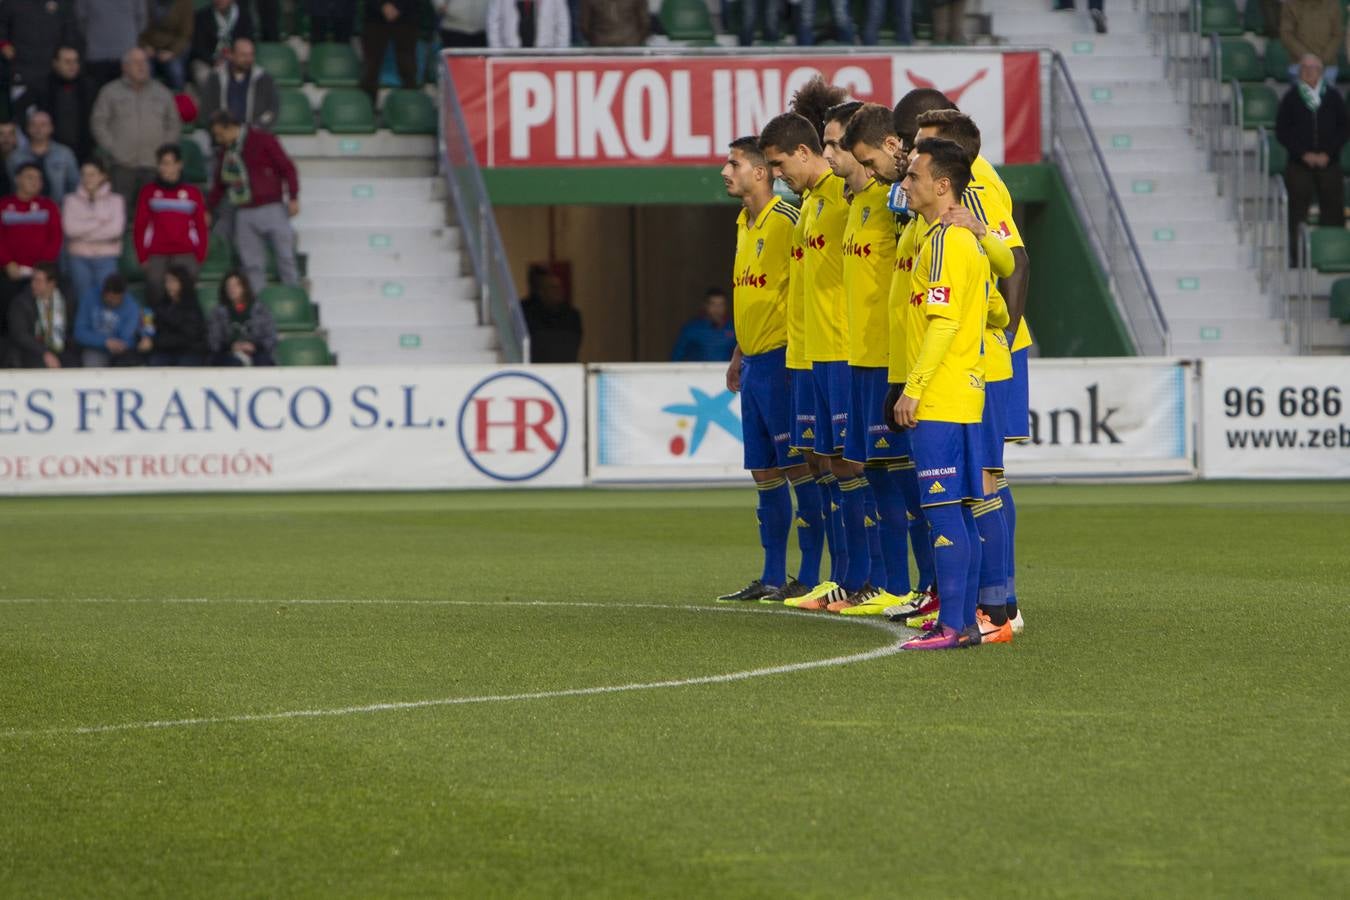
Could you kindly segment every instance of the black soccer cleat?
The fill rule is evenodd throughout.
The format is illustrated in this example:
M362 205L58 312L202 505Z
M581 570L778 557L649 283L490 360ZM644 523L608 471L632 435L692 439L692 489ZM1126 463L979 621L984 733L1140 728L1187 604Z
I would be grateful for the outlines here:
M758 602L765 604L779 604L789 599L804 596L812 589L795 578L789 577L786 584L767 595L760 598Z
M771 585L766 585L761 579L756 579L739 591L717 597L717 602L753 602L772 595L778 588Z

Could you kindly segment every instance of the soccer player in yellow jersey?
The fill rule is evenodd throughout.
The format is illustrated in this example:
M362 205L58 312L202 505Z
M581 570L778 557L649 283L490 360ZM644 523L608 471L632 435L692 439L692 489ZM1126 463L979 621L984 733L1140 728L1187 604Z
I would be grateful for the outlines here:
M848 359L849 329L843 271L843 235L849 209L843 180L833 173L822 155L823 148L816 128L803 116L789 112L771 119L760 136L760 146L772 168L802 200L801 227L805 244L801 270L804 282L806 355L811 364L816 389L815 454L825 459L839 483L843 545L842 576L817 585L816 590L790 603L803 609L823 609L865 591L872 566L865 524L865 497L868 482L842 456L848 425L850 394Z
M820 492L800 453L789 447L789 387L786 359L788 338L787 313L792 236L799 217L797 209L773 194L771 173L753 135L732 142L721 175L729 195L741 199L743 207L737 219L737 239L734 272L734 310L737 345L727 372L728 389L741 392L745 468L750 471L758 490L757 515L764 554L763 574L743 589L717 598L722 601L753 601L776 602L805 594L817 582L824 530ZM797 488L802 574L811 580L805 584L786 577L786 549L793 518L789 484Z
M977 590L981 549L972 506L984 500L981 466L980 424L985 403L983 339L988 303L989 263L979 242L970 231L941 224L942 215L958 204L970 180L970 159L957 143L937 138L919 142L902 183L912 209L929 224L917 238L921 249L911 277L909 309L905 327L905 386L893 413L899 426L909 428L924 507L928 518L939 587L943 598L936 627L903 645L909 650L948 649L979 644L980 627L976 620Z

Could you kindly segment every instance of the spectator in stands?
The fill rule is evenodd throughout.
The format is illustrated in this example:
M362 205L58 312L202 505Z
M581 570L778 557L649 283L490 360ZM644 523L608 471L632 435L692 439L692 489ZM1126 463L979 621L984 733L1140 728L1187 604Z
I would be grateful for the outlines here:
M530 293L521 303L531 342L531 361L539 363L577 363L582 334L582 322L580 314L568 301L564 294L561 279L546 266L536 265L530 267L528 274Z
M280 41L281 0L256 0L256 12L257 38L263 43L274 43Z
M571 16L565 0L490 0L487 26L489 46L495 48L511 48L530 47L547 48L568 47L571 43Z
M781 0L743 0L740 10L741 16L738 32L738 41L741 46L753 46L756 31L762 18L765 41L776 43L780 36L780 17L783 6ZM726 20L735 18L726 11L727 4L723 1L724 28L730 24Z
M228 62L233 42L239 38L253 38L254 26L247 7L234 0L211 0L210 4L196 11L192 33L190 60L193 82L199 86L203 84L217 66Z
M313 44L330 40L337 43L349 43L355 27L356 5L355 0L308 0L308 6L311 29L310 39Z
M0 196L5 196L13 192L13 179L10 172L10 161L21 148L20 133L17 126L14 122L6 122L0 121Z
M135 252L146 271L146 300L152 309L159 305L163 292L165 274L170 266L181 266L195 275L206 256L210 244L204 197L196 186L182 181L183 163L179 145L167 144L157 149L157 179L142 189L137 202L133 228Z
M813 46L815 39L815 13L818 2L827 2L831 5L835 26L835 39L840 43L847 45L855 44L855 34L849 6L847 0L801 0L798 9L797 38L799 46Z
M0 53L10 64L13 81L18 85L31 87L45 81L54 54L59 46L81 46L82 42L77 24L72 0L3 0L0 4Z
M212 309L207 325L207 332L212 364L222 366L274 366L274 356L278 339L275 323L267 307L257 300L246 279L238 272L230 272L220 285L219 304Z
M126 53L136 46L138 37L146 26L148 10L146 0L76 0L76 19L81 32L88 39L85 50L86 68L97 87L101 87L121 77Z
M36 163L44 174L44 194L60 206L65 196L78 188L80 182L79 165L72 150L52 140L53 124L51 116L43 110L35 109L30 112L27 125L28 147L16 150L7 162L15 172L23 164Z
M1338 59L1345 37L1343 10L1340 0L1284 0L1280 21L1280 39L1292 60L1302 60L1309 55L1317 56L1322 63L1325 79L1333 84L1337 79ZM1304 79L1302 62L1294 62L1289 67L1290 79L1296 83Z
M154 76L162 81L174 92L182 90L186 83L186 67L193 36L194 14L193 0L148 0L149 17L147 26L139 38L139 45L145 49L151 60Z
M597 47L630 47L644 45L650 33L651 17L646 0L580 0L580 31L589 45ZM767 0L769 6L773 6L778 0ZM749 10L753 3L749 2L743 8ZM775 20L772 26L776 33L777 24Z
M81 167L81 182L78 189L66 195L62 204L62 221L65 238L67 266L75 299L82 305L95 301L104 279L116 272L126 223L125 202L121 196L113 192L101 162L93 157Z
M142 362L136 347L138 332L141 326L141 307L129 294L125 278L115 273L105 279L97 302L80 305L76 313L75 338L81 349L81 359L83 367L133 366Z
M1291 257L1296 259L1298 228L1306 220L1313 198L1318 200L1320 226L1343 227L1345 222L1343 173L1339 161L1340 152L1350 135L1350 126L1345 103L1337 90L1329 88L1323 73L1321 60L1316 54L1307 54L1300 61L1300 80L1282 99L1277 112L1276 137L1288 152L1289 160L1284 175L1288 192Z
M725 291L717 288L710 288L705 295L701 314L685 324L678 335L671 359L675 362L710 362L731 360L736 344L736 337L731 320L728 299Z
M484 47L488 46L487 33L487 20L489 0L433 0L433 7L438 19L438 28L442 46L447 48Z
M1107 21L1104 11L1104 0L1087 0L1090 13L1096 32L1100 34L1107 33ZM1073 11L1076 7L1075 0L1056 0L1055 11ZM1256 0L1248 0L1248 2L1256 2Z
M111 158L110 178L114 189L130 203L135 203L141 187L155 177L156 149L166 143L177 143L181 130L181 122L173 95L164 85L150 79L149 59L143 50L135 48L126 52L123 61L123 77L102 87L94 106L91 125L97 145Z
M1264 29L1263 33L1265 37L1277 39L1280 37L1281 15L1284 0L1260 0ZM1257 0L1245 0L1249 3L1259 2Z
M959 45L965 43L964 24L967 0L933 0L932 8L933 28L933 45Z
M14 178L15 193L0 199L0 262L5 276L0 296L0 302L6 305L28 282L36 265L43 262L56 263L60 256L63 236L59 209L49 198L42 196L43 180L41 167L34 163L27 163L17 168Z
M362 85L374 103L378 91L381 71L387 48L392 43L401 85L405 88L417 88L416 48L418 33L417 17L418 5L416 0L368 0L365 6L366 14L362 32L362 42L364 61L364 74Z
M913 45L913 0L867 0L865 8L865 16L862 28L862 44L872 46L879 44L879 33L882 22L888 9L894 13L895 41L898 45Z
M7 322L9 345L8 365L20 368L62 368L78 366L78 353L72 335L77 309L69 292L60 288L55 263L46 262L35 265L31 281L15 298L8 309Z
M255 47L252 40L242 37L235 40L229 60L216 68L207 80L202 93L201 115L209 121L216 111L223 109L228 111L236 121L269 130L275 122L279 111L279 93L271 75L255 64Z
M60 47L52 60L52 67L44 81L31 85L20 99L16 119L24 122L33 110L43 110L50 114L54 128L53 139L58 143L70 148L80 162L90 159L94 148L90 119L97 89L92 79L82 72L79 51L72 47Z
M234 211L234 239L236 248L253 293L260 293L266 282L266 245L271 244L281 281L288 285L299 285L299 275L294 253L295 237L289 219L299 214L299 182L296 168L276 137L262 130L243 126L224 110L216 112L211 121L211 131L217 150L214 176L208 203L209 210L216 210L222 199L228 199Z
M162 302L153 307L152 329L142 328L143 337L139 349L148 354L148 363L152 366L205 366L208 351L205 316L199 303L193 274L184 266L169 266L165 276Z

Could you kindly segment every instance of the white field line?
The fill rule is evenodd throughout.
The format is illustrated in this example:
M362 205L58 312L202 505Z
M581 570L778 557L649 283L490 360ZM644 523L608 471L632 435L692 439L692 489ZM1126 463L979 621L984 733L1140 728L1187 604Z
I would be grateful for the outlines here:
M553 607L664 610L792 616L814 621L855 624L878 629L895 638L890 644L868 651L829 658L692 678L535 692L392 702L333 708L289 710L273 712L38 729L0 730L0 739L44 736L105 734L115 732L331 717L476 704L552 699L726 683L870 661L898 653L910 633L890 624L867 617L842 617L767 608L681 606L673 604L610 604L594 602L536 601L483 602L479 601L378 599L353 601L320 599L303 600L175 598L149 599L84 598L67 600L34 598L0 598L0 605L76 603L97 604L141 603L180 604L323 605L424 605L494 607Z

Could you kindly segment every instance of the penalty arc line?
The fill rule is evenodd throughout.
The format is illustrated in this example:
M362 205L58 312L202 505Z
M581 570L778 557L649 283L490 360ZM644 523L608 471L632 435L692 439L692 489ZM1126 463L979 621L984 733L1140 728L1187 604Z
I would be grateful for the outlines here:
M239 604L302 605L473 605L480 608L494 606L644 609L793 616L817 621L855 624L880 630L895 638L891 643L868 651L834 657L691 678L522 693L389 702L343 707L240 714L224 716L171 719L45 729L15 729L0 731L0 739L65 735L92 735L119 732L333 717L501 702L514 702L587 696L730 683L756 678L866 662L898 654L909 633L887 623L861 618L829 618L807 613L733 607L705 607L668 604L632 604L623 606L601 603L554 601L507 601L495 603L446 600L375 600L353 601L331 600L211 600L203 598L182 598L159 600L118 600L110 598L86 598L64 602L89 603ZM37 603L59 603L64 601L33 598L0 599L0 604Z

